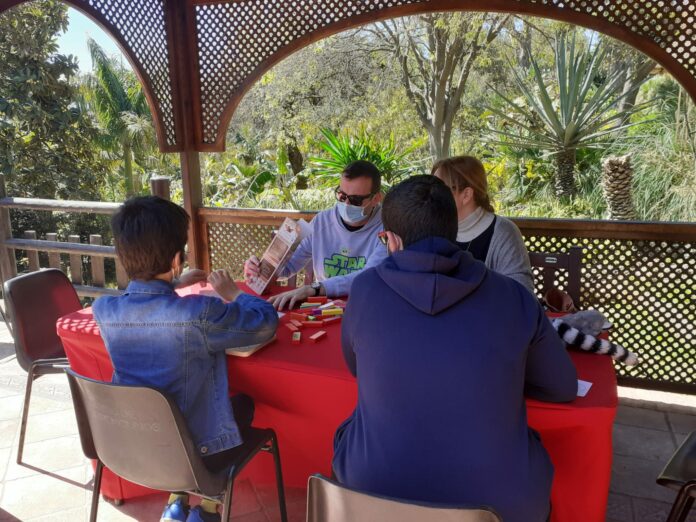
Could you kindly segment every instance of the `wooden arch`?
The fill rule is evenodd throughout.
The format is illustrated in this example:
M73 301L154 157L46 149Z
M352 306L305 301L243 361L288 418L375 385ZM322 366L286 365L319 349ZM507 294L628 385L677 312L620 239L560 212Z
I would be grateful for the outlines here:
M326 0L230 0L225 2L209 0L64 0L97 22L116 40L141 80L152 111L160 148L163 152L224 150L226 129L239 102L251 86L276 63L301 48L337 32L387 18L437 11L485 11L532 15L556 19L596 30L629 44L662 64L696 100L696 0ZM16 5L29 0L0 0L0 13Z

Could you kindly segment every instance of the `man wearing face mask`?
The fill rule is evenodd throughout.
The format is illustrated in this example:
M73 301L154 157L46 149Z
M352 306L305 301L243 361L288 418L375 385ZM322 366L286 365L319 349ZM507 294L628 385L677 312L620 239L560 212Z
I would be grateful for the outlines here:
M334 297L348 295L353 280L361 270L378 265L387 255L377 236L382 227L380 203L382 199L380 173L375 165L367 161L356 161L344 168L339 185L335 190L337 204L331 209L318 213L312 221L312 233L301 242L278 277L286 277L297 273L311 261L315 279L314 283L274 296L268 300L278 309L291 308L308 297L323 295ZM259 260L254 256L245 262L244 271L247 279L258 274Z

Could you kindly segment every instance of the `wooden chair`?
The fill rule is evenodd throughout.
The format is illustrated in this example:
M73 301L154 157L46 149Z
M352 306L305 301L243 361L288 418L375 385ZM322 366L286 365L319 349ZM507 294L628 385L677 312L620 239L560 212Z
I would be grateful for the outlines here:
M308 495L307 522L353 522L357 521L372 522L419 522L423 521L434 522L501 522L500 516L488 507L447 507L382 497L361 492L345 487L320 475L314 475L309 478Z
M555 286L554 283L556 270L564 268L567 272L567 283L565 290L578 307L581 295L581 275L583 252L583 248L579 246L572 246L567 253L555 253L533 252L529 252L530 263L532 267L538 267L542 268L543 285L542 291L542 295Z

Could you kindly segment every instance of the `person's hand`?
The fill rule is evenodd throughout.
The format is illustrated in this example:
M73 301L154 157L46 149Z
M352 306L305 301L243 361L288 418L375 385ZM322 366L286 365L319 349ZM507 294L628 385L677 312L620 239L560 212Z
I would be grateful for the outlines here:
M244 264L244 272L245 280L248 282L253 278L258 276L259 270L260 260L255 256L251 256Z
M191 269L181 274L178 280L177 288L180 288L192 285L198 283L203 283L203 286L206 286L207 282L208 275L205 271L198 269Z
M278 310L282 310L287 303L289 309L293 309L296 303L303 301L308 298L315 295L315 290L309 286L305 285L297 288L293 290L276 295L267 300Z
M223 269L219 269L210 273L208 277L208 281L216 292L226 301L234 301L242 292L238 287L227 271Z

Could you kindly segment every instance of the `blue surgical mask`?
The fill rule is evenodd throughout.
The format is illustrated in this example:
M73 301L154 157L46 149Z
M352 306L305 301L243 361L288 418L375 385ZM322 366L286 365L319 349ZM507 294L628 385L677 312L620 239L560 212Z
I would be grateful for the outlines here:
M339 214L345 223L350 224L354 224L363 221L366 217L363 212L363 207L359 207L348 204L344 202L339 202L337 203Z

